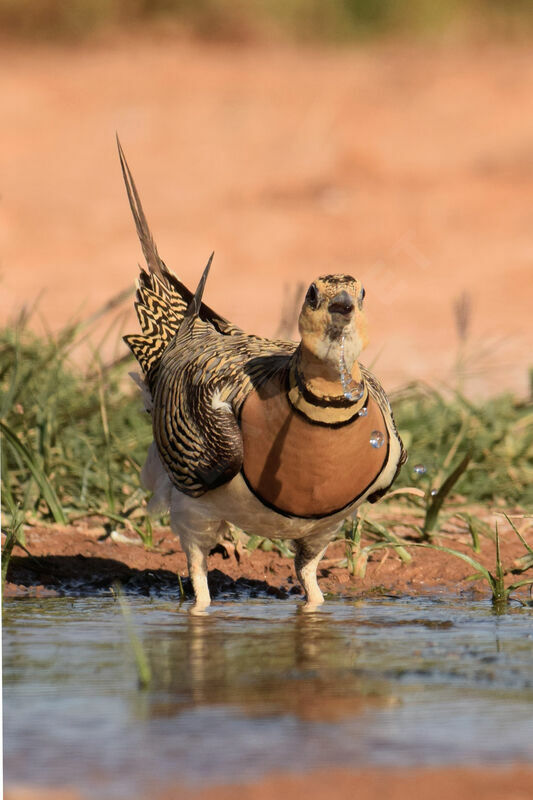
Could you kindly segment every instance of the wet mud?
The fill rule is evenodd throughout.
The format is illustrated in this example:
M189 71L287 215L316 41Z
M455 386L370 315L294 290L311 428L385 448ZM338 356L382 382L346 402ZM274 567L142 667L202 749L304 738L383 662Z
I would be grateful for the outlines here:
M177 537L168 529L154 530L153 548L145 548L136 535L111 534L100 524L82 522L75 527L39 526L26 529L26 552L15 546L8 571L5 597L107 594L118 581L127 594L166 596L181 600L189 599L192 595L185 559ZM346 564L346 544L339 541L330 546L318 569L319 584L326 595L335 598L377 596L385 594L418 596L445 593L468 596L487 596L488 588L483 581L471 582L467 580L474 568L458 558L438 551L412 548L412 561L406 565L390 550L380 550L370 555L364 577L353 575ZM268 596L291 599L302 595L294 573L293 559L281 556L276 550L248 550L244 544L236 546L231 542L223 542L209 557L209 583L213 597L247 597ZM473 556L492 570L495 565L495 545L488 537L483 540L481 554L473 554L470 539L462 521L451 519L434 542ZM525 550L516 536L499 515L502 562L510 570ZM526 539L531 539L532 528L523 531ZM516 577L509 573L508 579L511 583Z

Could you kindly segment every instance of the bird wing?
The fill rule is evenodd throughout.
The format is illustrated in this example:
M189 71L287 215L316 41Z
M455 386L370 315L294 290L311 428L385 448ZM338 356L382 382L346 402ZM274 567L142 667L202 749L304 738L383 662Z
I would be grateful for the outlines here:
M243 459L243 444L239 421L240 411L247 395L275 373L285 370L295 346L261 340L245 335L228 337L220 333L208 322L197 317L188 324L184 323L162 356L154 386L152 415L155 442L172 482L183 492L192 496L198 496L231 480L241 470Z
M400 454L396 468L389 485L377 491L368 497L369 502L374 503L386 493L399 474L402 465L407 461L408 455L398 431L390 403L387 394L379 382L370 370L360 364L362 374L368 388L369 392L378 404L382 412L389 434L397 439L400 445Z
M176 332L163 349L156 368L152 373L152 413L154 436L160 455L174 485L190 496L198 496L231 480L241 470L243 459L243 445L239 422L240 409L248 393L269 378L272 372L285 369L296 345L283 342L273 342L235 332L231 335L217 330L211 320L201 318L203 291L213 258L211 254L197 289L183 315Z

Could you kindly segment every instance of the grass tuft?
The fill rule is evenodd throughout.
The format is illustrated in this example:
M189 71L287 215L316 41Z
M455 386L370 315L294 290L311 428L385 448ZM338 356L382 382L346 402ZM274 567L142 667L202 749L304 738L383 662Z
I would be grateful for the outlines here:
M26 467L37 486L40 491L40 495L46 504L51 515L56 523L65 524L67 519L63 509L55 491L42 466L37 461L36 454L32 454L10 427L0 420L0 432L3 436L7 446L11 448L16 458L22 465ZM7 492L11 495L11 486Z
M9 507L18 507L25 522L53 522L64 524L83 515L94 514L110 515L122 512L122 516L144 518L144 492L139 490L138 472L152 438L149 417L144 414L138 392L125 387L125 364L84 370L71 364L68 357L76 338L86 329L82 325L68 327L55 336L38 337L24 327L6 328L0 331L0 388L1 404L0 433L2 437L2 506L9 517Z
M5 34L20 37L75 40L109 30L152 24L166 30L174 27L204 40L237 42L254 41L262 37L287 38L296 40L330 42L349 42L394 35L427 36L456 32L477 34L481 32L513 37L530 34L533 24L533 14L529 0L515 0L511 4L491 0L418 0L408 3L395 0L268 0L182 0L45 0L0 0L0 24Z
M2 594L13 549L16 545L23 546L21 534L23 523L23 517L19 510L11 507L10 522L5 531L5 541L2 548L1 559L1 572Z
M496 504L500 501L506 505L518 504L525 508L533 506L533 405L531 401L520 402L510 394L499 395L480 402L470 401L459 392L442 394L422 383L409 385L392 399L396 420L409 454L409 461L402 470L395 486L400 487L410 486L415 482L428 493L436 489L438 493L455 470L449 473L452 460L462 466L454 480L454 490L458 489L468 502L483 505ZM426 472L418 477L410 465L424 465ZM465 462L468 452L471 458Z
M460 462L445 479L440 489L430 492L427 499L427 504L425 518L423 525L423 533L427 539L431 533L436 527L439 513L445 500L461 476L466 470L471 459L471 453L466 453Z

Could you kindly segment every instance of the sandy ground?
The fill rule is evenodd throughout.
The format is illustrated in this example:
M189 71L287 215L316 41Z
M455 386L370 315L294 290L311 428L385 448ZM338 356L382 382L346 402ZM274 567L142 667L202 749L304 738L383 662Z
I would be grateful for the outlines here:
M525 392L532 332L533 246L533 59L526 45L369 45L343 51L254 46L240 47L195 45L179 39L146 37L59 48L2 46L0 53L0 97L3 111L0 133L0 310L3 320L40 295L39 312L53 330L74 316L96 310L114 293L132 284L140 255L121 180L113 136L118 130L135 175L163 257L191 285L195 285L211 250L217 254L206 292L207 302L251 332L274 334L289 289L329 271L353 272L365 282L372 340L366 357L390 389L414 377L453 382L458 349L453 303L465 293L471 298L470 333L466 354L467 389L475 394L507 387ZM127 320L117 320L117 330L137 328L128 302ZM109 356L125 352L112 334L105 349Z

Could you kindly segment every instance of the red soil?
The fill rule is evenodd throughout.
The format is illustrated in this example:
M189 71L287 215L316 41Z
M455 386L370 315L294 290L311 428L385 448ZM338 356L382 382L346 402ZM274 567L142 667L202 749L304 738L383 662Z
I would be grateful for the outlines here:
M185 578L184 585L189 596L186 561L178 540L167 528L154 531L154 549L145 549L136 535L124 542L124 536L107 536L102 524L81 522L75 527L64 528L38 526L26 529L26 547L37 560L30 559L19 547L15 547L9 567L5 596L52 595L71 591L84 594L110 589L115 581L120 581L126 591L145 593L157 590L179 597L178 574ZM485 582L470 583L464 580L476 570L463 560L440 551L412 548L412 562L404 564L388 549L371 552L364 578L353 576L342 562L345 556L345 545L340 541L330 546L318 569L319 580L323 591L350 597L378 593L416 595L442 593L489 593ZM276 551L248 550L242 545L236 548L228 542L209 558L210 584L214 598L222 592L242 594L259 593L284 598L294 595L297 602L301 591L295 578L292 559L280 557ZM495 549L492 541L482 536L482 553L474 554L464 521L452 518L435 539L435 543L469 554L493 571L495 563ZM525 554L524 548L503 518L498 515L503 566L512 569L516 559ZM516 520L526 539L533 545L533 527L528 520ZM517 581L519 577L509 574L508 582Z

